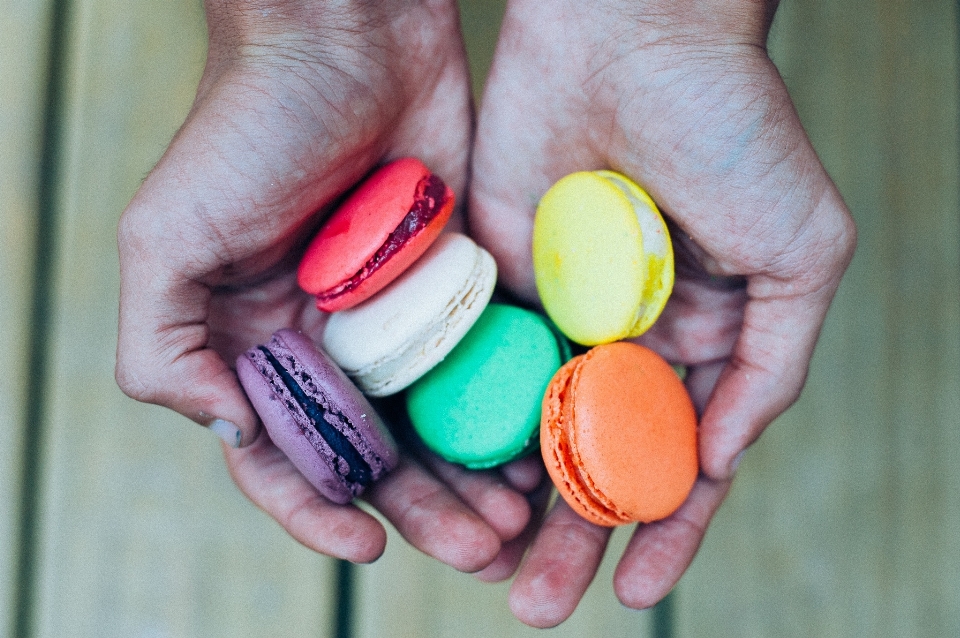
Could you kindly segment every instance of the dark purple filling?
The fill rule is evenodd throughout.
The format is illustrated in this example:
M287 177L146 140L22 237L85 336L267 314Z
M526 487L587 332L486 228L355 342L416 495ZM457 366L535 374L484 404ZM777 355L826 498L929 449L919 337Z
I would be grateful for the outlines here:
M308 394L300 385L291 373L287 370L267 347L257 346L265 356L267 361L276 373L293 398L338 459L342 459L346 465L346 473L338 462L331 465L348 486L368 486L373 480L373 469L349 440L345 434L331 424L339 423L350 427L349 417L329 405L323 405Z
M432 174L419 181L416 187L415 196L411 209L394 231L389 235L384 243L356 274L340 285L324 293L316 295L319 300L327 301L353 290L402 248L407 241L421 231L442 209L447 200L446 186L440 178Z

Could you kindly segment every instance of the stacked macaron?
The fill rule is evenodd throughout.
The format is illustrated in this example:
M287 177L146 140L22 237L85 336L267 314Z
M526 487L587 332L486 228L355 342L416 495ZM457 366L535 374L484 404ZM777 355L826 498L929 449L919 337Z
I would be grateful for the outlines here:
M432 369L407 391L407 409L414 428L428 447L445 459L473 470L499 466L522 456L538 447L542 399L553 375L570 356L569 344L543 315L515 306L493 303L486 308L472 328L444 360Z
M281 329L268 344L252 348L237 360L238 376L273 441L323 495L337 502L347 502L397 464L395 442L365 398L397 394L438 368L410 391L411 422L429 446L446 459L475 468L493 466L516 458L536 447L540 404L548 381L568 356L566 343L544 317L522 309L498 305L486 312L496 284L497 270L492 256L463 234L441 232L454 207L454 193L418 159L404 158L381 167L349 194L309 244L297 272L300 287L315 296L317 308L329 314L319 349L302 334ZM495 405L502 420L487 419Z
M444 459L475 469L497 466L537 448L541 400L552 375L570 355L566 341L542 315L513 306L489 304L498 276L493 257L463 234L438 232L453 203L453 195L417 160L407 158L388 165L375 173L344 202L314 239L301 262L298 277L302 288L316 295L318 308L331 312L322 337L322 347L368 397L385 397L406 390L410 423L426 445Z
M404 391L411 424L427 447L446 460L477 470L511 462L541 445L548 472L562 495L584 517L603 526L668 516L686 497L697 474L696 417L681 380L653 351L620 340L637 336L653 324L672 291L673 259L668 231L653 201L633 181L613 172L576 173L559 181L541 200L534 225L533 254L537 286L547 315L491 301L498 273L492 256L463 234L441 232L454 207L454 193L418 160L407 157L378 169L343 201L309 245L298 270L298 282L329 315L319 349L307 337L290 330L279 330L269 343L251 349L237 360L238 376L273 441L322 494L336 502L348 502L398 463L397 446L366 397L383 397ZM594 349L571 360L567 337Z
M668 229L655 203L641 187L625 176L611 171L576 172L561 179L544 194L538 206L533 230L533 259L537 289L547 314L571 340L594 348L566 363L553 377L543 401L540 434L544 463L561 496L588 521L607 526L661 519L675 511L687 497L697 477L697 416L683 383L668 363L646 347L620 340L638 337L655 323L671 292L674 278L673 255Z

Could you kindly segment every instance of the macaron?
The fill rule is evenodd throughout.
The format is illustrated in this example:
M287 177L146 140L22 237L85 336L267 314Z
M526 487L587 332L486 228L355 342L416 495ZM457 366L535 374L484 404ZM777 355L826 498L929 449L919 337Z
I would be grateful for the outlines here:
M444 459L474 469L488 468L512 461L538 447L542 397L553 375L570 355L568 341L541 315L518 307L493 303L488 306L472 328L444 360L408 389L406 397L408 413L414 429L428 447Z
M441 236L422 257L388 287L358 306L330 315L321 339L324 349L366 395L377 397L391 395L404 389L442 360L476 322L492 296L497 276L496 263L490 254L463 234L448 233Z
M367 400L335 364L304 335L288 328L275 332L268 344L253 347L237 359L237 374L246 393L274 443L321 494L336 503L347 503L396 466L399 458L395 442L380 418Z
M438 236L452 213L455 194L417 158L403 158L386 165L375 171L349 195L332 215L311 242L302 258L298 271L298 282L301 288L316 297L316 305L321 311L332 312L352 307L368 298L387 285L422 255Z
M698 474L697 437L697 419L693 405L680 378L667 362L650 349L628 342L619 342L596 347L566 363L554 376L543 399L541 447L546 468L560 494L569 505L585 519L599 525L612 526L633 522L648 522L668 517L687 499Z
M557 182L542 196L535 216L532 245L536 286L545 311L556 324L571 340L584 345L595 345L638 336L653 324L661 312L672 290L674 278L673 251L667 227L654 201L635 182L617 172L601 171L571 173Z

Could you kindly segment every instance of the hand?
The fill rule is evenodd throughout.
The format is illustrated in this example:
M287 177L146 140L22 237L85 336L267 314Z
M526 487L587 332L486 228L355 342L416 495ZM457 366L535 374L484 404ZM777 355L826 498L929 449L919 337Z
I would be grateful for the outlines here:
M465 189L471 120L470 90L454 0L406 2L208 0L209 55L195 102L183 126L122 216L119 231L121 291L117 379L124 392L139 400L164 405L204 425L211 425L227 442L223 453L238 486L300 541L319 552L361 562L374 560L384 551L386 532L375 518L352 505L339 506L322 499L265 436L230 367L238 354L283 327L294 327L318 338L323 318L294 280L297 257L332 203L378 162L406 155L419 156L462 197ZM511 474L470 474L407 454L398 470L369 492L369 499L416 547L464 571L480 570L498 554L502 541L517 535L530 517L528 501L507 483Z
M614 589L625 606L651 607L670 590L692 560L710 520L726 494L741 454L771 421L795 401L803 385L818 332L854 248L855 232L849 213L807 139L780 76L766 54L765 40L776 4L745 0L703 3L647 0L612 0L594 4L570 0L510 0L480 111L473 163L469 221L474 236L497 257L502 282L531 303L537 300L529 245L536 201L555 180L572 171L610 168L627 174L647 189L669 218L678 257L675 293L656 326L639 340L690 371L685 381L700 414L700 477L686 503L670 519L638 527L618 566ZM555 625L570 615L594 576L610 534L587 523L560 502L545 518L510 591L512 611L525 623L542 627ZM519 561L518 551L499 561L501 577L509 574Z

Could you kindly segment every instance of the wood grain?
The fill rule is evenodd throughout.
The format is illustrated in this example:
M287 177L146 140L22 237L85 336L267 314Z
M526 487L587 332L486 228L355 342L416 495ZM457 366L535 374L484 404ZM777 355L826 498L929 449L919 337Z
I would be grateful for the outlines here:
M606 560L592 587L570 620L553 630L536 630L523 625L512 616L507 601L509 582L494 585L482 583L469 575L460 573L414 550L387 524L391 534L387 552L374 565L356 567L355 574L357 591L354 614L357 636L415 636L425 638L485 636L516 637L537 635L562 636L588 636L593 635L642 637L650 634L652 615L648 612L635 612L621 606L612 591L612 572L628 536L624 533L615 534ZM479 100L493 55L500 23L506 4L505 0L462 0L460 4L465 43L470 62L474 97Z
M621 555L628 536L626 528L615 533L603 565L592 586L570 619L555 629L540 630L527 627L514 618L509 609L507 598L510 582L495 584L482 583L470 575L460 573L414 550L392 530L387 551L375 564L357 568L357 637L385 637L416 636L420 638L461 638L494 636L505 638L533 636L579 637L583 636L636 637L650 636L652 613L630 610L620 605L612 591L612 575L616 560Z
M804 397L748 453L733 491L677 593L675 628L678 636L960 636L960 215L960 156L957 6L949 2L783 0L772 49L813 141L855 215L861 244L825 327ZM46 410L45 443L36 621L40 636L244 636L327 635L333 617L332 564L300 547L237 493L223 468L216 437L167 411L134 403L121 395L113 383L117 274L114 233L117 217L188 109L204 55L203 22L199 2L122 3L115 0L74 0L71 10L58 191L58 242ZM4 143L0 157L0 338L20 373L0 376L0 426L8 438L0 450L0 503L18 501L26 363L16 347L27 340L33 256L48 3L7 2L0 28L0 125ZM522 636L535 633L513 619L506 604L507 585L484 585L415 552L394 534L383 559L357 570L356 633L365 636ZM611 594L609 562L572 619L547 635L651 635L650 614L625 611ZM464 3L464 22L478 94L503 2ZM17 511L5 506L0 514L0 636L10 625Z
M205 36L201 4L191 1L130 3L108 0L77 0L71 8L59 191L59 259L55 272L55 293L44 461L42 525L36 626L40 636L280 636L324 635L331 620L332 563L302 548L240 495L226 474L215 435L163 409L138 404L121 395L113 380L118 282L115 231L119 214L176 129L189 107L204 58Z
M0 637L13 631L17 600L15 592L19 560L18 535L21 528L20 509L25 438L25 405L29 374L30 314L34 283L35 255L34 251L38 214L38 197L45 89L47 82L48 22L50 2L12 1L4 4L4 17L0 24L0 146L0 286L0 348L5 354L5 366L0 378L0 431L4 436L4 444L0 448L0 556Z
M774 424L746 458L730 498L713 525L698 559L680 586L679 636L960 636L960 426L960 257L957 10L955 2L783 2L772 50L815 145L853 212L859 227L859 247L825 327L804 395L796 406Z
M459 0L461 25L470 66L473 95L478 104L482 94L487 74L492 62L500 26L506 7L506 0Z

